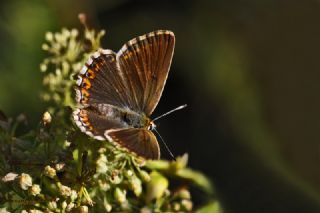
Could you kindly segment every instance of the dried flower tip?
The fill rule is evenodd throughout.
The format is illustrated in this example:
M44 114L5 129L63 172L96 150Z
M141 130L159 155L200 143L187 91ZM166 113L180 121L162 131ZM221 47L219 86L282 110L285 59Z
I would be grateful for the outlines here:
M114 194L115 198L118 203L124 203L126 200L126 191L124 190L122 190L117 187L115 190Z
M52 119L51 115L47 110L43 115L42 120L44 124L45 125L49 125L47 124L51 123Z
M85 13L79 13L78 17L80 21L81 25L82 23L87 29L87 22L86 24L87 18Z
M22 113L23 114L19 114L16 119L17 119L18 122L25 122L27 119L26 115Z
M86 206L80 206L80 213L88 213L88 207Z
M60 185L59 190L60 194L65 197L67 197L71 196L72 191L70 187L62 185Z
M20 177L20 186L23 190L27 190L28 188L32 186L32 179L30 175L28 174L22 173Z
M118 174L114 175L113 174L110 180L111 183L116 185L121 183L122 180Z
M34 196L39 195L41 191L41 189L39 185L37 184L33 184L29 189L30 194Z
M3 182L7 182L15 180L18 176L18 174L11 172L9 173L8 173L1 179Z
M56 170L50 166L48 165L47 165L44 170L44 175L49 176L47 177L54 178L56 175Z

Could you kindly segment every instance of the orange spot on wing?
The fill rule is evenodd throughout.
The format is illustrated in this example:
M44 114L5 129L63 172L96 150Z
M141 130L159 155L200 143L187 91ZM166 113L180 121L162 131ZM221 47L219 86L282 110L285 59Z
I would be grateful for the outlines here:
M83 78L82 86L86 89L92 88L90 87L92 86L90 80L87 78Z
M84 97L88 97L89 96L89 92L84 88L83 89L82 87L81 92Z

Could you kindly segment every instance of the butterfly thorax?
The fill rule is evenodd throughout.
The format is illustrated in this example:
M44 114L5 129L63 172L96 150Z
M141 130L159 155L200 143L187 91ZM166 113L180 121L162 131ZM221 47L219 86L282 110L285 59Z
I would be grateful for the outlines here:
M107 104L95 104L91 106L102 116L104 116L115 121L119 122L125 127L144 128L149 126L151 121L144 113L135 112L127 107L118 107L113 105Z

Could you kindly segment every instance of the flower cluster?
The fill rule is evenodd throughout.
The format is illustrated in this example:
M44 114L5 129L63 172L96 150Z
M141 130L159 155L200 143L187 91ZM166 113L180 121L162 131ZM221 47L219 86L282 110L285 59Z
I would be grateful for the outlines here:
M25 116L19 116L15 119L8 119L0 110L0 212L74 212L139 212L143 213L160 212L191 212L193 208L192 198L187 186L193 185L199 188L208 196L212 191L212 186L205 176L200 173L187 168L187 154L172 162L163 160L155 161L144 161L123 150L121 150L110 143L93 140L82 133L74 125L70 118L71 110L75 105L73 91L74 77L78 72L83 63L91 53L100 47L100 39L105 34L103 30L98 32L86 28L82 34L76 29L63 29L58 33L47 32L45 36L46 41L41 48L48 53L48 57L41 63L40 69L44 74L43 83L46 89L42 94L43 101L52 101L52 107L44 113L37 129L22 135L16 135L16 127L25 123ZM171 183L171 178L175 180L174 184Z

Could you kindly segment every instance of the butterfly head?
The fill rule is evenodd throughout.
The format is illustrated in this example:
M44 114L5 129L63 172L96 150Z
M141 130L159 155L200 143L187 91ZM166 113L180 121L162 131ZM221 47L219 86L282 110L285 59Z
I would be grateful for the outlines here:
M152 121L151 120L148 126L148 130L151 130L152 131L156 129L156 124Z

